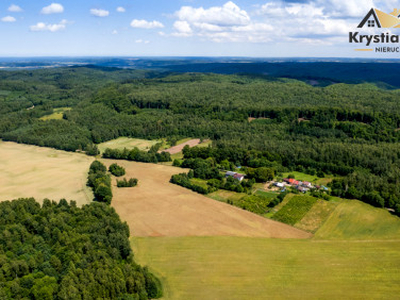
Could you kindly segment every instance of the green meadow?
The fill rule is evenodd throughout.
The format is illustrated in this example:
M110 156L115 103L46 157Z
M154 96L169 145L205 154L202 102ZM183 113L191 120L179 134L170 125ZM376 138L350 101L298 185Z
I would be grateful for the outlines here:
M362 202L355 200L341 200L334 212L330 215L326 221L316 233L314 238L323 239L361 239L365 240L380 239L391 239L400 240L400 221L399 217L394 216L384 209L376 208Z
M132 242L138 262L149 266L163 281L165 299L303 299L396 299L400 293L400 218L391 215L387 210L372 207L359 201L334 198L330 201L307 201L312 197L289 195L278 208L282 217L294 205L299 206L300 200L305 200L304 204L309 210L292 221L295 227L314 233L314 237L306 240L229 237L167 237L133 238Z
M163 237L161 238L134 238L132 242L138 263L149 265L151 270L161 278L163 283L165 299L200 299L359 299L364 298L373 299L396 299L400 293L400 274L399 270L400 254L400 241L381 241L369 242L347 241L289 240L254 238L222 237Z

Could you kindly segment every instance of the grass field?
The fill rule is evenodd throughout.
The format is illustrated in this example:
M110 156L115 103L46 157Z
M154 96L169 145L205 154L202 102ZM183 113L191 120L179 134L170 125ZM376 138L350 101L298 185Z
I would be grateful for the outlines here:
M207 182L207 180L200 179L196 178L193 178L189 180L192 182L192 183L203 187L206 188L208 187Z
M332 181L335 177L331 175L325 175L325 177L323 178L319 178L315 175L311 175L300 172L294 171L292 172L287 172L282 174L283 179L284 178L288 177L289 174L293 174L294 175L296 180L312 182L319 185L325 185L325 186Z
M165 299L189 299L193 300L214 299L386 299L397 299L400 292L400 250L400 241L378 241L372 242L293 240L227 237L184 237L176 238L167 237L163 238L133 238L133 245L137 261L142 264L147 264L163 281Z
M130 138L124 137L120 137L120 138L103 143L99 144L98 147L101 152L104 152L106 148L116 149L120 149L121 150L125 148L130 149L132 149L136 147L141 150L149 150L151 146L152 146L158 143L162 143L164 141L160 140L149 140Z
M33 197L38 201L48 198L57 201L63 198L70 200L75 200L80 205L88 203L93 199L92 191L86 187L87 173L93 158L80 154L61 151L48 148L44 148L7 142L0 142L0 201L16 199L22 197Z
M282 176L283 178L287 178L289 175L290 174L294 175L296 180L312 182L314 182L319 179L318 178L316 175L311 175L295 171L291 172L283 173Z
M261 190L257 190L255 193L256 196L258 196L270 199L271 200L276 198L279 194L280 193L274 192L266 192Z
M218 191L208 194L207 197L208 197L215 200L223 202L227 202L229 200L235 202L239 200L243 197L247 195L248 194L243 193L239 193L231 191L225 190L218 190Z
M218 202L179 186L169 183L171 175L179 173L184 169L168 166L124 161L102 160L107 166L115 162L126 168L126 178L134 177L139 180L138 187L119 189L114 186L113 191L114 195L112 205L123 220L127 222L131 229L131 235L136 236L242 236L286 238L308 238L312 235L287 225L270 220L224 203Z
M67 111L71 110L71 108L65 107L61 108L57 108L53 109L53 113L51 115L47 115L40 118L40 119L45 121L50 120L61 120L63 118L63 114L66 110Z
M364 239L368 240L377 239L400 239L400 217L392 216L387 210L376 208L362 202L355 200L342 200L334 211L322 226L316 233L315 237L322 239Z

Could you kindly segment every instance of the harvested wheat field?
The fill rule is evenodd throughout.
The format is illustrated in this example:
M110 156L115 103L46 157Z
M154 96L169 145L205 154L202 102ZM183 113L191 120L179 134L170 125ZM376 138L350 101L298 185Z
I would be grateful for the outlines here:
M0 141L0 201L11 200L24 197L33 197L39 202L46 198L57 201L63 198L76 201L79 206L90 202L93 198L92 192L86 187L87 173L93 158L80 154L55 150L53 149Z
M167 166L124 161L102 160L107 166L115 162L126 168L126 178L134 177L139 179L138 186L131 188L117 188L113 181L113 198L112 205L123 220L127 222L131 230L131 235L136 237L157 236L169 236L173 237L184 236L232 236L255 237L290 238L310 238L311 234L281 223L273 221L240 209L205 197L182 187L169 183L171 175L181 173L183 169Z
M177 145L165 150L163 150L161 151L168 152L171 154L175 154L181 152L186 145L193 147L199 144L200 144L200 139L194 139L187 141L178 145ZM159 152L161 152L160 150Z

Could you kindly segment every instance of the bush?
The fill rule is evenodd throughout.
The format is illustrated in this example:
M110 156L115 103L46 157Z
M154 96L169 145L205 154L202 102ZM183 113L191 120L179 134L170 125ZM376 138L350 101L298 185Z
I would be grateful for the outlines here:
M176 159L175 158L172 165L176 167L181 167L182 163L180 160Z
M120 166L115 163L114 163L112 164L111 164L109 168L109 172L115 176L118 177L125 175L126 172L124 168Z
M118 180L117 178L117 187L133 187L137 185L138 181L138 179L134 178L130 178L128 181L125 177L123 180Z

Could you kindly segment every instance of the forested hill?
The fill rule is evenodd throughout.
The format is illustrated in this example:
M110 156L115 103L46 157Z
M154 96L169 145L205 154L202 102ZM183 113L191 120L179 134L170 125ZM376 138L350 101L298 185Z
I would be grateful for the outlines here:
M384 87L391 87L400 88L400 75L398 71L400 66L400 60L392 59L379 60L367 59L327 58L281 58L199 57L156 57L152 58L138 57L134 58L126 57L99 57L95 58L81 57L67 57L51 58L42 57L38 58L0 58L0 68L15 69L25 69L56 68L62 66L89 66L114 72L116 68L127 70L147 70L147 75L154 75L158 72L167 73L175 72L184 73L190 72L228 74L256 74L260 76L266 76L290 78L301 80L319 86L324 86L334 83L361 83L368 82L376 83Z
M283 77L309 81L317 85L326 85L337 82L353 83L374 82L395 87L400 88L400 63L381 63L329 62L282 62L272 63L268 62L258 63L253 63L199 63L171 65L165 67L167 70L177 72L206 72L224 74L236 74L241 73L265 75L276 77Z
M382 89L371 83L355 84L338 83L323 87L315 87L299 80L251 75L177 74L166 75L142 71L82 67L58 69L12 72L0 72L0 137L5 140L51 147L71 151L81 149L92 152L93 145L122 136L151 139L156 138L178 139L188 137L213 139L213 146L231 158L231 162L238 165L243 161L256 161L259 166L273 166L277 171L300 170L309 168L343 176L332 184L332 192L336 195L359 199L375 205L396 208L400 202L400 146L400 91Z

